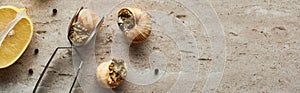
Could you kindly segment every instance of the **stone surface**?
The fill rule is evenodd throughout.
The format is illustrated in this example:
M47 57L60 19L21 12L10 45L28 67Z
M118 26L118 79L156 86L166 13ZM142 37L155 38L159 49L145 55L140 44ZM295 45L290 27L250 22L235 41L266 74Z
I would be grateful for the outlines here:
M267 93L271 92L296 93L300 91L300 64L299 49L300 39L298 39L300 34L300 2L296 0L277 1L271 0L250 1L240 0L210 0L211 3L219 17L224 29L226 37L226 63L223 77L216 93L230 93L235 92L242 93L247 92L252 93L254 92ZM35 26L35 32L32 40L28 48L22 56L16 63L9 67L4 69L0 69L0 92L9 93L17 93L21 92L28 93L32 92L34 86L46 63L57 46L70 46L67 37L67 28L71 18L78 8L86 3L80 0L1 0L0 5L13 5L19 7L25 7L29 9L29 13ZM144 52L147 54L142 54L134 52L131 57L131 62L136 68L143 69L149 68L147 60L139 57L149 56L146 52L155 51L160 51L167 53L173 63L168 62L166 71L173 72L164 76L159 82L148 86L135 85L129 82L125 82L121 87L114 90L118 92L135 92L156 93L165 92L172 87L178 76L180 64L175 63L180 61L178 53L179 49L174 49L176 44L169 38L157 38L161 34L154 34L147 43L130 46L130 51L135 51ZM73 68L71 50L59 50L48 70L46 75L41 83L39 92L63 93L68 92L75 75ZM113 40L114 29L108 28L116 25L105 25L106 27L103 32L97 34L96 56L97 64L111 59L111 47ZM204 50L198 59L203 62L199 68L201 70L198 74L205 77L211 63L211 55L209 52L209 41L206 35L200 33L196 38L201 44L197 45L199 49ZM196 84L192 91L198 93L202 91L205 78L201 78ZM83 92L79 84L74 91L79 93ZM115 20L113 15L104 21L108 21ZM57 13L53 16L52 9L57 9ZM157 41L163 42L157 45L151 44ZM35 49L39 49L38 55L34 53ZM30 69L34 70L32 74L28 73ZM107 4L107 1L102 2Z

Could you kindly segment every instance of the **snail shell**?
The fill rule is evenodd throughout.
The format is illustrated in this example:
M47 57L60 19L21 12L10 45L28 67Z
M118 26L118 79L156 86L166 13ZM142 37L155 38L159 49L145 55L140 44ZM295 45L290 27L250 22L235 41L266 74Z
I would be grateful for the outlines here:
M121 84L125 79L127 72L126 64L125 64L124 60L120 59L113 59L109 61L101 63L97 68L96 73L96 77L98 82L102 87L109 88L115 88Z
M97 23L100 19L100 17L95 14L96 13L89 9L82 9L79 13L78 17L78 21L81 23L83 23L82 25L88 30L90 31L93 30L93 29L96 25Z
M69 38L72 42L76 44L80 44L84 42L90 35L93 29L96 25L97 23L100 19L101 18L97 16L92 10L87 9L83 9L81 10L80 10L78 15L76 16L75 20L71 23L72 25L70 29L70 33L71 33L69 37Z
M151 32L152 23L150 19L150 17L148 13L139 8L122 8L118 13L118 25L121 30L122 30L129 41L132 41L132 43L138 43L142 42L148 38L150 36Z

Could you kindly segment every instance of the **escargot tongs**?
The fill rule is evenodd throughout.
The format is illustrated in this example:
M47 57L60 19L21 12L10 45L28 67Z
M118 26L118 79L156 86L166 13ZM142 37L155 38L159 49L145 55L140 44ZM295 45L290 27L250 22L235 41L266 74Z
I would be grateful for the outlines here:
M78 52L77 48L83 47L87 45L92 39L95 36L96 32L99 28L102 23L103 25L104 18L103 16L101 20L97 22L96 26L94 27L92 31L89 35L87 39L83 42L79 43L80 44L72 42L72 39L71 41L69 37L71 34L71 28L73 27L73 23L77 21L77 16L78 18L79 13L83 8L82 6L81 8L77 10L77 11L73 17L70 23L68 30L68 41L70 42L71 46L69 47L57 47L53 53L45 66L45 67L42 72L36 84L35 85L33 92L34 93L36 93L38 87L46 71L49 66L49 65L57 51L60 49L68 49L73 48L81 61L80 60L80 64L76 72L76 74L71 87L69 91L69 93L71 93L76 81L80 70L82 65L83 61L82 55Z

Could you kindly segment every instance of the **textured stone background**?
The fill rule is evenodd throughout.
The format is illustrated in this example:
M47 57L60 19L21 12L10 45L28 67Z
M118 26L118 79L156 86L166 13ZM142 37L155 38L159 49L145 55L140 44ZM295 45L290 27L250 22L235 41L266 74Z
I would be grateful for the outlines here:
M246 92L253 93L272 93L276 92L283 93L296 93L300 91L300 62L299 51L300 40L298 40L300 33L300 2L296 0L260 0L256 1L234 0L212 0L211 3L219 17L223 25L226 36L226 52L227 58L223 78L217 90L218 93L230 93L235 92L242 93ZM16 63L9 67L0 70L0 92L9 93L20 93L18 92L30 93L40 74L50 56L57 46L69 46L66 36L68 24L75 11L82 5L82 0L28 0L24 1L18 0L1 0L0 5L14 5L20 7L27 7L35 27L35 33L31 43L23 55ZM54 59L40 88L40 92L67 92L72 82L74 75L71 59L71 50L60 50ZM97 53L97 60L106 61L110 59L110 40L111 32L104 31L102 35L98 35L99 38L107 38L107 41L99 41L101 44L95 47L101 48ZM133 86L117 89L117 91L134 92L164 92L166 87L160 87L154 85L150 91L144 91L148 86L140 86L142 87ZM192 92L200 92L203 86L203 82L196 82L201 86L196 86ZM210 63L210 60L206 60L203 68L207 71L207 67ZM51 13L55 7L59 12L54 16ZM204 54L199 58L210 58L209 54ZM176 64L169 64L175 68L170 70L177 71ZM27 72L31 68L34 70L32 76ZM39 49L39 53L34 56L34 49ZM74 91L82 92L79 86ZM170 81L176 79L169 76ZM201 40L206 38L200 37L196 39ZM172 51L172 49L168 49L164 51ZM164 85L171 85L167 83ZM130 83L124 83L128 85Z

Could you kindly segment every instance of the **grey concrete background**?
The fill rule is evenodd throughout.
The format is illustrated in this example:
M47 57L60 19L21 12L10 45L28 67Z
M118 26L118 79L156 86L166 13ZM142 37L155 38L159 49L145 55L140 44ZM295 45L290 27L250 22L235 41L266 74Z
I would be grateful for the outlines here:
M212 0L211 3L223 24L226 36L226 63L223 78L216 92L219 93L230 93L234 92L241 93L247 92L252 93L296 93L300 91L300 77L299 46L300 8L300 2L296 0L282 0L280 1L270 0L250 1L240 0ZM68 24L75 11L83 4L83 0L74 0L70 1L64 0L30 0L26 1L16 0L1 0L0 5L14 5L20 7L27 7L35 27L35 33L29 47L18 61L10 67L0 70L0 92L9 93L18 93L23 92L28 93L32 92L33 87L50 56L57 46L69 46L66 36ZM67 92L71 84L74 77L74 73L71 58L71 50L60 50L54 59L41 85L40 92ZM162 81L158 84L152 85L150 91L145 91L149 86L132 86L127 82L115 91L122 92L164 92L174 83L167 81ZM98 49L96 55L98 61L106 61L110 59L110 49L112 32L105 31L96 37L106 40L96 42L101 43L96 46ZM209 46L204 44L210 44L205 41L208 38L204 36L199 36L196 39L204 42L202 48L205 50L199 58L210 59ZM203 87L203 81L199 81L191 92L200 92ZM206 59L200 69L207 70L211 62ZM178 64L168 64L174 69L168 69L175 72L178 71ZM170 80L175 80L176 75L164 77ZM59 12L54 16L51 13L55 7ZM171 47L160 50L165 51L173 51ZM34 70L32 76L27 72L31 68ZM75 92L83 92L78 85ZM39 49L39 53L34 56L34 49ZM160 83L166 85L165 87L159 87ZM168 42L168 39L161 39ZM148 64L139 64L143 66ZM204 72L200 75L206 75ZM171 61L177 61L175 59Z

